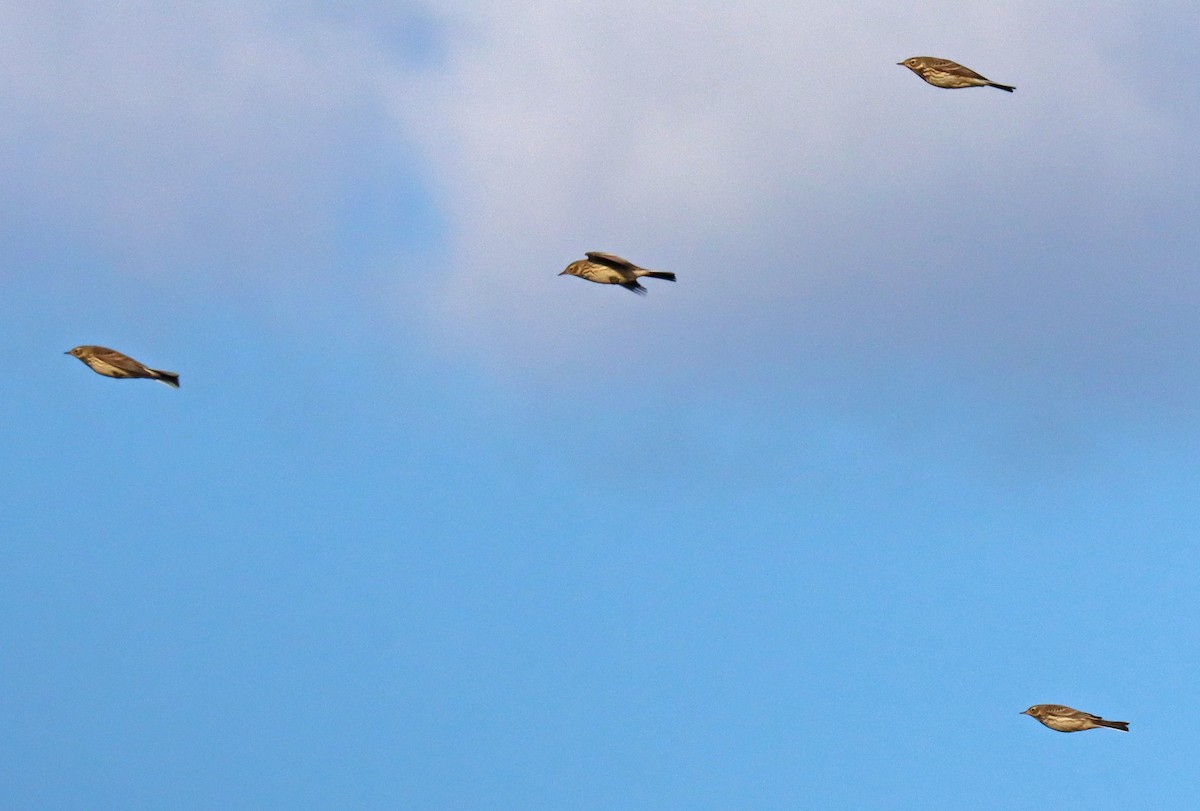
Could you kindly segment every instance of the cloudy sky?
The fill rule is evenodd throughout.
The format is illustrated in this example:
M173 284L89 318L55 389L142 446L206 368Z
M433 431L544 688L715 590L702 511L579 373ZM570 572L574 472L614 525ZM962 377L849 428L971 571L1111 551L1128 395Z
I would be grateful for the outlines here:
M19 808L431 808L578 809L1187 807L1200 748L1195 724L1200 506L1200 355L1195 57L1200 11L1193 3L1103 2L1070 10L1033 2L767 3L311 2L217 2L181 9L148 2L0 2L0 332L9 351L0 518L0 795ZM679 274L675 285L649 279L645 298L554 274L592 249ZM182 388L101 378L61 352L82 343L105 344L182 375ZM923 53L954 59L1019 90L938 91L894 63ZM1017 713L1037 702L1060 702L1131 723L1132 731L1058 735Z

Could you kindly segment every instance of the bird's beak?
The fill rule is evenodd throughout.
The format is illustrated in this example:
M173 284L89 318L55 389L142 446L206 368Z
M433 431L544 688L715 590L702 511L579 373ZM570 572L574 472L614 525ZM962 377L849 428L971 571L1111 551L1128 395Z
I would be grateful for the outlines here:
M565 270L556 275L565 275L567 271Z
M904 62L900 62L895 64L899 66L904 66Z
M1024 714L1028 715L1028 710L1024 711L1022 711L1018 714Z
M62 354L66 354L70 355L71 353L71 351L67 350L69 351L66 351Z

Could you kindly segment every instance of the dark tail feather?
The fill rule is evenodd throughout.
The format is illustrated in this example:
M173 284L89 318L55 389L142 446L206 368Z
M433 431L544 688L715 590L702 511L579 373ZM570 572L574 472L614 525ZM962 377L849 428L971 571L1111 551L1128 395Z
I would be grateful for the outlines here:
M639 295L646 295L646 288L637 281L635 280L631 282L624 282L620 283L621 286Z
M648 271L643 275L653 278L676 282L676 274L672 272L652 271Z
M157 380L175 388L179 388L180 386L178 373L169 372L158 370L153 370Z
M1012 93L1015 89L1015 86L1009 86L1001 84L995 83L989 83L988 86L1003 90L1004 91Z
M1096 723L1102 726L1115 729L1126 732L1129 732L1129 727L1128 722L1122 721L1112 721L1101 719L1097 719Z

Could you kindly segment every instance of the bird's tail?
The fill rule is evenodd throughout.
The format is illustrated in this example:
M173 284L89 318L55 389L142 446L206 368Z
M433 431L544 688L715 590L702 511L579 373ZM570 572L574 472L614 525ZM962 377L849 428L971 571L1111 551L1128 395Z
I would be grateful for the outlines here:
M676 274L672 272L652 271L645 271L639 276L646 276L652 278L660 279L675 282L676 280Z
M155 379L168 385L174 388L179 388L180 386L178 373L156 370L149 370L155 373Z
M1129 728L1128 722L1122 721L1111 721L1103 719L1097 719L1095 723L1102 726L1128 732Z
M989 82L988 86L1003 90L1004 91L1012 93L1015 89L1015 86L1009 86L992 82Z

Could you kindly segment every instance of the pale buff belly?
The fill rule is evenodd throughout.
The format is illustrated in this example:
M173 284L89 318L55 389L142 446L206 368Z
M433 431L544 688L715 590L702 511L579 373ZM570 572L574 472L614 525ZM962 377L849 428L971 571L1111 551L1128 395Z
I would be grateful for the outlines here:
M102 375L117 378L131 378L137 376L142 376L135 373L112 365L102 360L92 358L89 364L93 370Z
M588 271L585 278L598 283L609 284L619 284L627 281L620 273L613 269L609 268L595 268Z

